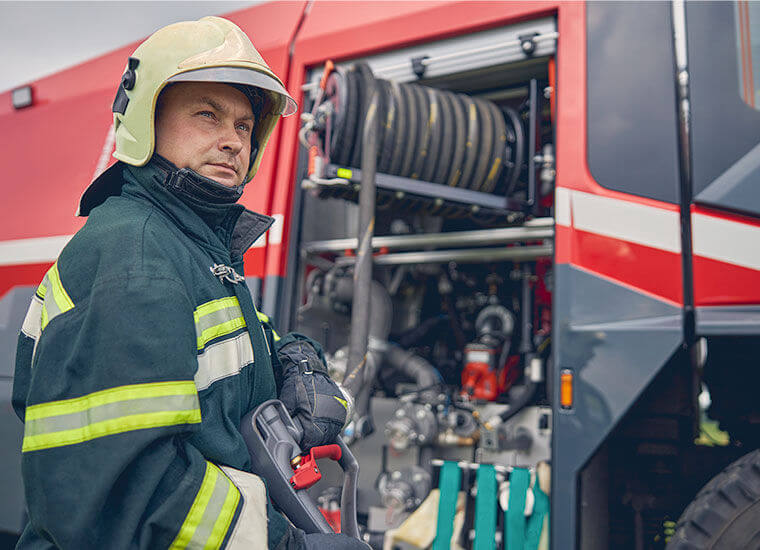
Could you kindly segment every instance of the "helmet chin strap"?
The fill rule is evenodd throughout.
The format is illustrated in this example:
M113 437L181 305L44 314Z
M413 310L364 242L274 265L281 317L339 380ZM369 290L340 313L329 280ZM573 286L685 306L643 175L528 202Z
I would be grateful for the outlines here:
M258 155L259 151L259 145L257 140L252 136L251 151L249 161L249 173L251 167L255 161ZM250 180L248 178L248 174L246 174L246 177L243 182L239 187L243 188Z
M196 200L213 204L232 204L238 201L242 195L246 182L234 187L226 186L210 178L204 176L189 168L179 168L169 160L156 153L152 159L169 172L164 184L167 188L174 193L191 197Z

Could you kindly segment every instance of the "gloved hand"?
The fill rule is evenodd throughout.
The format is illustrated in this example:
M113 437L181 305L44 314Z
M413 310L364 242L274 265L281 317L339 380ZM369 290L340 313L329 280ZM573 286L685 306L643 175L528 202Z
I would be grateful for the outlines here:
M350 399L328 375L327 369L314 348L308 341L299 339L286 344L278 349L278 356L283 369L283 381L279 397L293 418L300 422L304 433L300 443L304 452L312 447L334 443L336 438L346 423Z

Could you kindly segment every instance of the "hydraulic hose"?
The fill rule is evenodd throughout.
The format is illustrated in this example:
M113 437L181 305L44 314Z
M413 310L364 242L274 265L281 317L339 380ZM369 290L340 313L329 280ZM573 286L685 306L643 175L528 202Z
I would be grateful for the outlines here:
M416 388L421 389L420 396L421 400L425 402L430 402L434 401L437 394L436 387L440 385L441 380L439 375L435 368L425 359L411 352L390 344L385 354L386 363L406 377L415 381Z
M393 312L391 299L386 289L379 282L372 280L370 290L370 308L368 340L365 356L366 360L361 375L362 383L357 394L353 394L355 403L355 417L370 422L369 416L369 401L374 380L388 348L387 340L390 332ZM335 293L348 290L339 286Z

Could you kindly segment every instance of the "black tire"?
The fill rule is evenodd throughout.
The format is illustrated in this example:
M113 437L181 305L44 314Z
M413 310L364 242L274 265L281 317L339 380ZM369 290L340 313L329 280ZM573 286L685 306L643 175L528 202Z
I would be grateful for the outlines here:
M760 448L744 456L730 465L707 484L698 494L695 499L686 509L677 523L675 532L667 546L667 550L722 550L755 549L760 548Z
M414 143L417 139L418 116L419 108L417 104L416 95L410 85L402 84L400 86L403 96L406 114L407 123L407 134L405 142L405 153L398 172L398 176L407 177L411 174L411 169L415 151Z
M492 155L494 138L494 122L488 106L482 99L477 98L473 98L478 112L478 118L480 122L480 132L479 147L477 153L477 158L473 175L468 187L473 190L478 191L482 191L490 164Z

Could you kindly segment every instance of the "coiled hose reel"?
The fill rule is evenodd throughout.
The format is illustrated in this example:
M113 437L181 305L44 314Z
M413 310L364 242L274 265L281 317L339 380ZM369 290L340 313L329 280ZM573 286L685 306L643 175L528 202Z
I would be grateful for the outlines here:
M527 147L526 133L520 114L510 107L501 107L490 101L464 94L408 83L399 83L375 78L367 63L358 63L349 68L336 68L329 73L314 112L328 113L322 122L311 129L317 132L323 154L335 165L360 168L363 124L370 99L375 90L380 91L377 169L381 173L483 192L511 196L521 191L520 177L524 167ZM379 196L377 208L396 208L401 213L425 212L448 217L462 217L468 210L438 201L427 201L414 197L388 194ZM319 196L355 199L358 193L352 188L324 187Z

